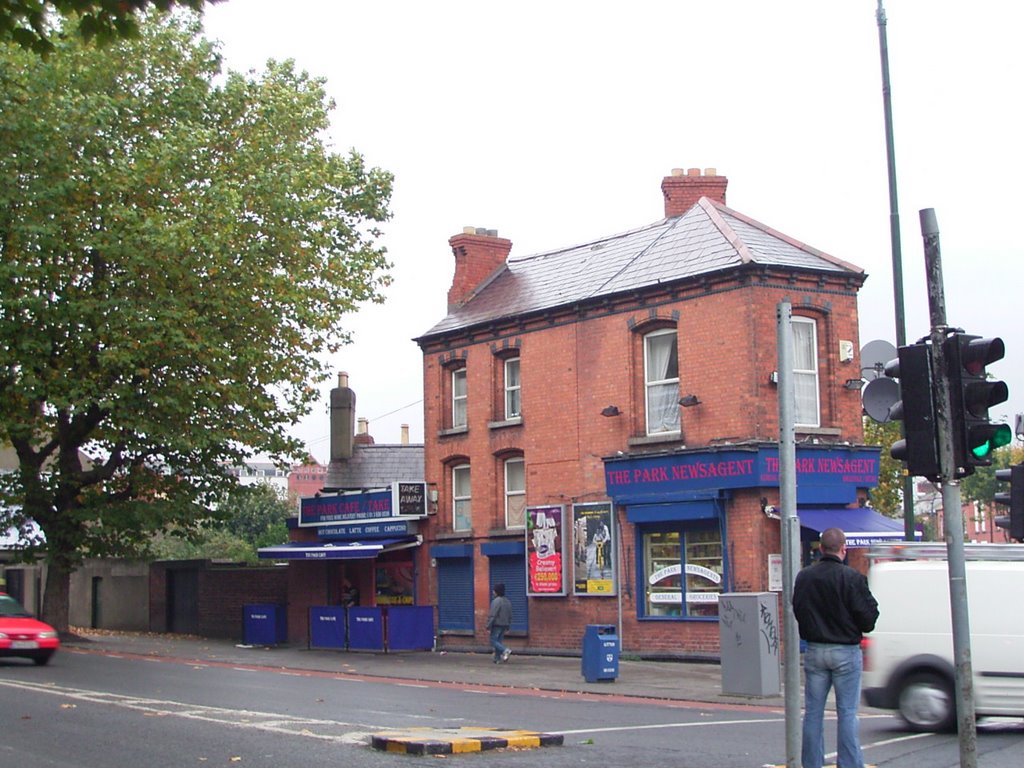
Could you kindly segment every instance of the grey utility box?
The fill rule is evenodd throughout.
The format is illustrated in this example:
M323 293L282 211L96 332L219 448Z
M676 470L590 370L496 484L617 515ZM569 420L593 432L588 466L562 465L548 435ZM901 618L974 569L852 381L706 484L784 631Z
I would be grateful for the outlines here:
M723 593L719 599L719 613L722 692L758 696L778 695L781 691L781 629L779 619L778 594L771 592L752 593Z

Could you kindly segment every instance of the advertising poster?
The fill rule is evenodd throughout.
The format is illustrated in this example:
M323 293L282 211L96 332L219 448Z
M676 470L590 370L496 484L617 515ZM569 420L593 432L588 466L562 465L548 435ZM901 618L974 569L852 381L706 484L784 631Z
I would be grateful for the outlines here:
M573 504L572 511L572 522L574 562L574 592L578 595L614 595L616 588L616 578L614 538L614 519L611 502Z
M563 545L565 540L564 527L565 509L561 506L527 507L527 519L526 542L528 561L528 596L559 596L565 594L565 578Z

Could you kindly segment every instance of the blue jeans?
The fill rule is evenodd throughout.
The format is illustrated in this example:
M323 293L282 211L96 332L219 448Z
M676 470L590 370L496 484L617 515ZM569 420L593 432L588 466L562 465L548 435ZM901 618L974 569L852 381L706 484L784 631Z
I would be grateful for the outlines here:
M858 707L860 698L863 657L860 645L851 645L808 643L804 658L805 692L802 744L802 768L821 768L824 762L825 745L824 734L824 716L826 701L830 688L834 688L838 721L837 732L837 768L863 768L863 758L859 741Z
M508 626L493 626L490 631L490 642L494 650L494 659L496 662L501 660L501 656L505 652L506 648L503 642L505 634L508 629Z

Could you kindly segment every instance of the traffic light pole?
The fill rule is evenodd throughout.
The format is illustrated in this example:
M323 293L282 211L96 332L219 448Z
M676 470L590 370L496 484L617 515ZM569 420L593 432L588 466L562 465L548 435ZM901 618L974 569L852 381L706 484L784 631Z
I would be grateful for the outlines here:
M777 324L779 391L779 464L781 540L783 576L784 691L787 768L799 768L801 759L800 656L799 627L794 613L792 600L796 574L800 567L799 524L796 499L795 389L793 370L795 356L792 327L792 305L787 299L777 304Z
M964 546L964 522L959 484L956 478L951 417L952 411L949 382L945 375L937 375L933 377L940 471L940 484L945 522L944 537L947 549L956 688L955 692L961 768L977 768L975 715L972 685L973 685ZM919 212L924 248L931 328L932 371L946 372L945 342L947 331L938 224L933 209L924 209Z

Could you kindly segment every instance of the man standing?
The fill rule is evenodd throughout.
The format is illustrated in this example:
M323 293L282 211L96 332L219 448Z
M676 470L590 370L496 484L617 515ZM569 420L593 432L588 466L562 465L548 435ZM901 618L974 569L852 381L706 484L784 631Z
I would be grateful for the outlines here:
M821 768L824 761L824 709L830 688L834 687L837 715L837 764L843 768L864 768L859 738L858 710L863 662L860 644L864 633L873 630L879 614L877 603L870 591L865 576L843 563L846 553L846 538L842 529L830 528L823 532L820 540L821 560L797 573L793 595L793 606L801 638L808 643L804 658L805 693L802 744L802 768Z
M486 627L490 632L490 641L494 651L494 663L506 662L511 654L511 650L505 646L503 642L505 634L512 622L512 604L505 595L505 588L503 583L496 583L493 587L493 597L490 607Z

